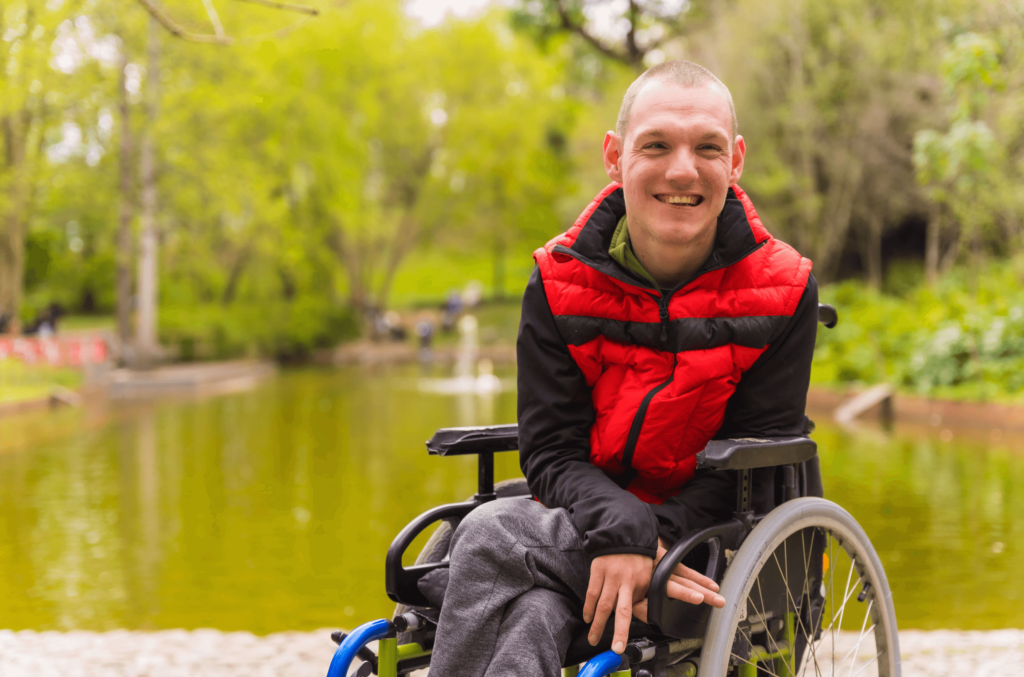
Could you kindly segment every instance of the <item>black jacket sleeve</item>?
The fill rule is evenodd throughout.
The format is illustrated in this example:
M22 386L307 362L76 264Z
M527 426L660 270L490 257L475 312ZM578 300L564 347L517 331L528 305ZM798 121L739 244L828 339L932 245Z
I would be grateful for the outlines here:
M591 559L608 554L633 553L652 556L656 554L658 523L651 508L615 483L589 460L589 434L595 417L590 389L557 329L546 296L539 269L535 268L525 292L517 345L518 369L518 417L521 466L533 494L547 507L567 509L582 539L586 555Z
M805 434L805 408L817 328L818 291L815 279L810 276L794 314L769 341L769 347L743 375L735 391L728 401L723 423L715 437L719 439L746 436L796 436ZM669 541L677 540L687 533L728 518L735 508L735 474L722 472L700 472L678 495L667 500L661 506L651 506L659 521L659 532ZM755 470L753 499L756 512L765 512L772 507L774 498L773 468Z

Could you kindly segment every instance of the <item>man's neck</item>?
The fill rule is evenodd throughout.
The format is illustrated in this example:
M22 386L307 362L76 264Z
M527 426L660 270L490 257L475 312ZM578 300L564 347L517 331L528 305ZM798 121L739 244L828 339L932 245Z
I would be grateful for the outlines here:
M630 228L630 243L638 260L663 289L671 289L685 282L694 276L710 255L715 241L716 227L711 227L703 232L700 239L677 245L666 245L651 238L639 228Z

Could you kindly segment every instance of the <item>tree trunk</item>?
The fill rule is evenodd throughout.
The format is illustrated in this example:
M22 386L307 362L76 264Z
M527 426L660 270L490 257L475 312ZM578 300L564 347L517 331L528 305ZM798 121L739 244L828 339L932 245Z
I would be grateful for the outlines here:
M865 252L869 285L880 291L882 287L883 278L882 245L883 221L876 213L868 214Z
M247 246L239 252L232 265L228 280L221 298L221 304L226 307L233 302L241 276L248 262L251 250L251 246Z
M132 147L130 112L125 70L128 64L125 45L122 40L119 83L120 95L119 107L122 125L122 134L120 148L120 206L117 253L117 327L122 350L121 361L125 359L124 350L130 343L132 334L131 325L132 278L130 265L132 257L132 239L131 224L133 216L132 189L133 180L131 163Z
M926 234L925 271L926 282L930 285L935 283L938 279L939 265L940 242L943 218L941 204L932 204L930 208Z
M20 331L20 314L23 290L25 258L25 238L27 195L25 160L28 129L31 119L27 110L13 112L0 120L5 145L5 171L10 177L7 186L6 209L0 212L0 317L7 316L7 330L14 334Z
M349 284L349 301L351 305L361 317L365 317L367 309L365 288L362 276L362 267L360 263L360 257L355 254L354 247L344 233L343 226L337 219L331 219L334 221L332 231L328 239L328 245L346 272Z
M419 221L410 213L415 204L415 197L406 208L406 212L402 217L389 251L388 257L385 265L384 276L376 298L376 305L382 311L386 309L395 275L404 259L415 244L419 229Z
M962 228L954 222L953 225L953 240L949 245L941 258L939 266L939 272L942 273L948 272L955 264L959 256L962 243Z
M156 227L157 198L154 139L159 100L159 23L151 17L148 50L147 79L147 123L140 150L141 198L141 227L138 269L138 309L136 335L136 360L143 364L150 364L158 360L160 351L157 332L158 241Z
M862 172L861 164L852 154L848 154L841 176L833 176L825 201L821 226L822 234L814 260L818 268L821 281L828 281L833 278L837 261L847 239L854 203L860 183Z

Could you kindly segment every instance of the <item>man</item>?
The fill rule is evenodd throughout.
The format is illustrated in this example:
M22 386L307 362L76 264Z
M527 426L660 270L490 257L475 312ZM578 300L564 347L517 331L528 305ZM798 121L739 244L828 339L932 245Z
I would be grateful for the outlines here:
M585 631L591 644L623 651L632 616L646 621L646 595L654 566L668 545L690 532L729 517L735 507L735 479L726 473L696 473L696 455L711 438L740 434L797 435L805 433L804 409L816 329L817 290L808 261L766 232L747 196L738 188L746 150L728 89L706 69L688 62L671 62L648 70L626 91L616 130L604 138L604 165L613 183L600 193L569 230L535 253L537 266L525 292L518 340L520 462L536 500L501 500L479 508L465 519L453 537L449 586L440 618L431 670L432 676L557 675L572 639ZM714 582L680 564L668 593L684 602L725 606ZM755 473L755 504L762 513L774 505L774 487L771 469Z

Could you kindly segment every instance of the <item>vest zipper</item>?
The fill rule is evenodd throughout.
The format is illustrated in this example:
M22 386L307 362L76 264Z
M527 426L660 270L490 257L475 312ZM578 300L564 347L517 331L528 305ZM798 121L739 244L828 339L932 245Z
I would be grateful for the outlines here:
M668 337L669 316L668 305L671 295L666 295L663 293L659 302L659 313L661 324L661 332L660 339L663 344L667 341Z
M622 483L624 489L637 473L632 467L632 461L636 446L649 405L655 395L673 382L678 359L677 355L673 353L673 365L669 377L663 382L653 388L646 394L637 411L631 424L623 454L622 461L628 481Z

